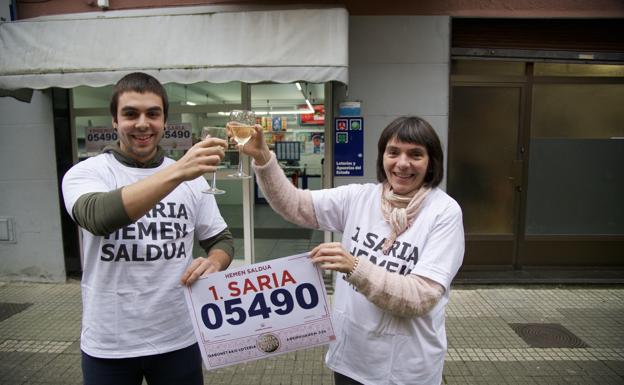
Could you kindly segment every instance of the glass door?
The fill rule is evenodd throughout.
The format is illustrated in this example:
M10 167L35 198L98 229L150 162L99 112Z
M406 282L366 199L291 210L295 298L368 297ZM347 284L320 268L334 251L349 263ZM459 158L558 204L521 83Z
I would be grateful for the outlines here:
M448 188L450 195L456 199L462 208L466 235L466 249L464 265L485 265L512 266L515 262L515 250L517 235L519 191L521 191L522 157L523 152L519 145L519 136L521 124L522 86L510 84L484 85L473 84L457 84L452 87L451 118L449 134Z
M624 253L624 205L621 198L624 194L624 174L621 169L624 161L624 65L535 63L535 83L532 90L531 124L525 235L519 257L523 266L621 266Z

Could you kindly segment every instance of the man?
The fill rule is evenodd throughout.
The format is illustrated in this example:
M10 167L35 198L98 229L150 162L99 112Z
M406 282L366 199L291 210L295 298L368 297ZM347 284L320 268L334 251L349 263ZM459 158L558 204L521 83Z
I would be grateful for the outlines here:
M122 78L114 88L110 106L113 126L119 137L118 145L105 148L103 153L79 163L70 169L64 177L62 187L66 208L81 229L84 255L82 285L83 312L81 338L83 378L85 384L141 384L144 376L148 384L203 384L203 379L200 354L183 296L183 285L191 285L200 276L225 269L229 266L234 252L232 238L212 195L200 193L208 185L202 174L213 171L224 156L225 140L212 138L196 143L178 162L166 157L158 144L163 136L168 110L167 93L155 77L142 73L132 73ZM194 234L208 255L192 260L192 251Z

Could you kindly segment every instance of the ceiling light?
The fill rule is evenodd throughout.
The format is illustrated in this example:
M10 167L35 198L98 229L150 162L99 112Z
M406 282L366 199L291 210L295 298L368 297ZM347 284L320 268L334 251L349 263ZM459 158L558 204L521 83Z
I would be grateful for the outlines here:
M307 101L308 107L307 109L291 110L273 110L267 111L253 110L254 114L259 116L266 115L287 115L310 114L315 112L311 105ZM220 111L220 112L216 113L221 116L229 116L229 112Z
M255 111L253 112L257 115L290 115L307 114L314 113L314 110L306 109L303 109L299 110L281 110L259 111Z

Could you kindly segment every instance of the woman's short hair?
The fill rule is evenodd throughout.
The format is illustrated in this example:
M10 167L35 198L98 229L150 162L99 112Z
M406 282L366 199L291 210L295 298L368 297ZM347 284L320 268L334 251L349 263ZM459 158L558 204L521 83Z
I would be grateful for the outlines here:
M113 92L110 104L110 111L114 121L117 122L117 112L119 97L126 92L134 92L143 93L150 92L156 94L161 98L163 106L163 110L165 122L167 121L168 113L168 99L166 91L160 82L152 76L141 72L135 72L124 76L117 82L113 89Z
M434 130L428 122L421 118L416 116L404 116L396 119L385 127L380 136L378 143L377 172L377 181L384 182L387 178L383 164L383 158L387 144L392 138L396 137L399 142L411 143L421 145L426 148L429 159L428 169L424 180L424 184L432 187L438 186L444 176L443 153L439 138Z

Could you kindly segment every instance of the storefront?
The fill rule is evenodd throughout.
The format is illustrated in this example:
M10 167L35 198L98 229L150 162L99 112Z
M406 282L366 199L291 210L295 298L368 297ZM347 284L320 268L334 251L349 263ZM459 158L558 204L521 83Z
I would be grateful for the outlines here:
M330 147L324 144L332 113L331 96L332 82L347 84L348 13L341 8L231 10L221 11L213 7L188 7L181 9L175 8L66 15L59 17L45 17L3 25L2 51L19 53L10 57L3 55L0 89L43 89L51 99L55 134L54 138L58 180L75 163L98 153L103 146L116 141L108 108L112 86L124 74L137 71L149 72L165 84L171 107L163 146L171 157L178 158L200 137L202 127L215 126L224 127L230 111L236 109L252 109L265 129L265 139L275 151L282 166L294 185L314 190L331 184ZM235 265L270 259L304 251L329 238L331 234L300 228L284 221L268 206L254 180L229 178L240 161L249 173L250 162L231 146L217 174L217 185L227 193L216 196L220 209L234 236L236 250ZM80 271L80 254L76 228L66 213L59 198L65 267L68 273ZM70 44L59 36L72 36Z

